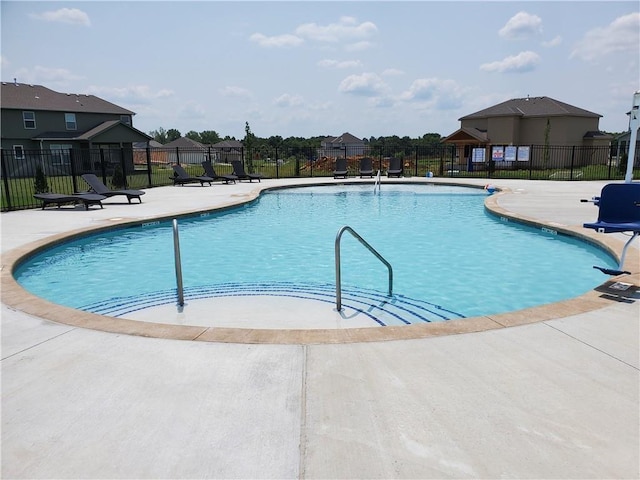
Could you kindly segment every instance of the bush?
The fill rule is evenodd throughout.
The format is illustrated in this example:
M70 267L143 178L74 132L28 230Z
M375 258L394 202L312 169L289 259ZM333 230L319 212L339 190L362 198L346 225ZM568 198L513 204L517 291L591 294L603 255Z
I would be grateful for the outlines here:
M34 182L34 193L45 193L49 192L49 188L47 179L41 166L37 164L36 168L36 172Z
M114 168L114 172L111 180L113 188L118 189L124 188L125 186L125 180L123 171L121 165L117 164Z

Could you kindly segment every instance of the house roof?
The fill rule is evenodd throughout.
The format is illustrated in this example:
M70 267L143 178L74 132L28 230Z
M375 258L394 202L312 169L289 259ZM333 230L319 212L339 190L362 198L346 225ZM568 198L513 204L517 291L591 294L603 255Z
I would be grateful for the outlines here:
M153 139L152 139L147 142L133 142L133 148L136 149L146 149L147 145L147 143L150 148L161 148L165 146Z
M43 111L62 111L72 113L102 113L124 115L135 115L135 113L93 95L65 93L57 92L43 86L12 82L1 82L1 103L2 109L13 109Z
M475 119L500 116L539 117L560 116L601 117L603 116L568 104L549 97L544 96L542 97L531 97L512 99L490 107L462 117L459 120Z
M337 137L326 137L323 141L327 144L353 144L355 143L360 144L364 143L363 140L347 132L346 132L341 135Z
M190 138L186 137L181 137L177 139L164 145L165 148L169 147L190 148L204 149L205 147L204 145Z
M102 134L114 128L124 128L142 139L151 139L152 137L136 129L117 120L112 120L103 122L97 126L90 129L84 132L61 132L57 131L40 133L32 139L35 140L59 140L92 141Z
M464 127L459 129L455 132L445 138L442 139L441 142L462 141L469 141L482 143L486 143L489 141L486 130L482 130L475 128Z

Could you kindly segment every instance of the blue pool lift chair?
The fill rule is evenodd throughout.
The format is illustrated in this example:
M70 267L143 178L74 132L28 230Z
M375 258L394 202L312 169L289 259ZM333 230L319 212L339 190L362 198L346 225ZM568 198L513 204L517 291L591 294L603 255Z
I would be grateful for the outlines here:
M640 235L640 182L632 183L608 184L603 187L600 197L596 197L599 214L596 222L582 224L586 228L593 229L601 233L623 233L630 232L631 236L623 248L618 269L610 269L603 267L593 266L608 275L630 274L630 272L623 270L625 257L628 248L635 238Z

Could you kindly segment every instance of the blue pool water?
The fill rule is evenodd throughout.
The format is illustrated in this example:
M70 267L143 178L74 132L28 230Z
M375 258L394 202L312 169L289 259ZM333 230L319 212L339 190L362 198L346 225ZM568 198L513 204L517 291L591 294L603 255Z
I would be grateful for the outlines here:
M394 297L387 299L387 269L347 233L342 238L342 279L346 306L370 312L384 303L395 308L391 315L400 324L421 321L435 321L509 311L578 296L603 282L602 275L592 265L616 266L614 260L602 250L572 238L501 220L483 211L484 191L470 188L426 185L384 185L380 195L373 193L371 185L336 185L274 190L263 194L256 202L233 209L179 220L179 228L185 297L192 298L262 294L310 298L335 303L335 275L334 242L339 228L349 224L393 265ZM55 303L117 317L143 307L175 302L175 278L171 221L111 231L76 240L38 254L18 268L15 279L26 289Z

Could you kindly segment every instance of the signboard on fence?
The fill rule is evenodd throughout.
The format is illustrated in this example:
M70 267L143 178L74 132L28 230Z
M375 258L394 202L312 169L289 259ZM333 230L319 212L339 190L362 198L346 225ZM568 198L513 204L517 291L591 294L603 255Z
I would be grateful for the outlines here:
M506 147L505 148L505 155L504 159L508 162L512 162L516 160L517 147L513 146L508 146Z
M485 148L473 148L472 153L472 162L475 163L484 163L485 159Z
M504 147L500 146L493 146L492 149L492 160L496 162L503 162L504 160Z
M517 160L520 161L529 161L530 157L530 147L528 146L519 146L517 152Z

